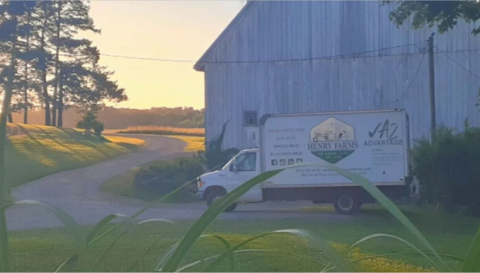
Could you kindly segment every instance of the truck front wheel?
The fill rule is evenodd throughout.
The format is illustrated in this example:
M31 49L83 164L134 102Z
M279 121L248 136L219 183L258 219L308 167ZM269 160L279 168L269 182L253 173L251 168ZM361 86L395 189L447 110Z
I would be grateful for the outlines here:
M206 196L207 206L209 207L216 201L227 194L226 191L222 190L215 190L211 192ZM231 212L236 209L237 205L237 202L235 202L224 210L226 212Z
M353 193L349 192L345 193L339 194L334 203L334 207L337 213L344 215L349 215L357 213L360 209L361 203L357 195Z

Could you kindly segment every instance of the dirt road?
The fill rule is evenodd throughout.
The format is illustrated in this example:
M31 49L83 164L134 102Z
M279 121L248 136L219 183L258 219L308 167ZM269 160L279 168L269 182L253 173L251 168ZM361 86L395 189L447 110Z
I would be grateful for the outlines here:
M132 137L145 139L148 144L142 149L112 160L94 165L90 167L58 173L23 185L16 188L11 192L16 200L32 200L59 207L72 216L79 224L86 225L94 224L109 214L117 213L131 215L147 205L147 202L132 199L107 193L100 190L100 184L109 178L122 173L136 166L153 161L188 155L182 152L185 145L182 141L166 137L147 135L136 135ZM241 219L290 218L310 216L312 213L297 211L301 207L310 206L310 203L300 202L252 204L239 206L235 212L223 214L220 218L227 219ZM34 206L21 205L10 208L7 212L8 227L13 230L55 227L63 224L49 212ZM197 220L207 208L204 202L184 204L166 204L150 209L138 219L161 218L175 220Z

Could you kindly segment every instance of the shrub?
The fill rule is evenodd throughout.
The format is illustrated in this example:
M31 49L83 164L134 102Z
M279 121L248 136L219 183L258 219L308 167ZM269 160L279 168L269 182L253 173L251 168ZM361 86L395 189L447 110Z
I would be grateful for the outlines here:
M86 135L90 135L92 129L94 129L95 133L97 136L101 136L101 133L103 130L103 124L99 125L99 123L97 119L98 106L94 105L90 106L87 110L86 109L82 120L78 121L76 125L77 128L85 129L85 133ZM100 133L97 133L98 130Z
M96 136L101 137L102 133L104 130L104 124L102 122L96 121L93 126L93 129Z
M480 215L480 128L470 128L466 122L466 128L464 132L456 133L451 129L447 128L439 128L435 139L432 143L426 140L417 141L417 145L412 151L412 156L415 163L412 174L416 175L421 183L423 199L438 204L446 210L451 211L460 206L465 207L471 212Z
M226 127L229 121L223 124L221 134L216 138L206 143L206 151L197 151L197 157L199 157L208 169L215 169L222 165L226 164L229 160L239 152L239 150L235 148L232 148L224 150L222 149L222 145L224 137L226 131Z
M135 187L140 190L146 190L154 193L158 196L163 196L173 191L189 181L204 173L201 163L197 158L192 157L190 158L179 158L167 161L165 161L139 169L135 175ZM185 195L185 192L181 193Z
M179 123L179 127L186 128L194 128L196 126L196 122L193 121L189 119L187 119Z

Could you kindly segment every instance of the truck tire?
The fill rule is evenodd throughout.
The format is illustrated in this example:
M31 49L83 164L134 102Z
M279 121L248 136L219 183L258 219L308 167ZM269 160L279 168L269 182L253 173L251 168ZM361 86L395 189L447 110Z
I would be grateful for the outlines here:
M216 201L227 194L225 190L214 190L208 194L206 198L207 204L208 208L209 207ZM226 212L231 212L236 209L237 205L237 202L235 202L224 210Z
M345 192L338 195L334 203L334 207L337 213L344 215L350 215L358 213L359 209L360 209L361 203L358 197L355 193L351 192Z

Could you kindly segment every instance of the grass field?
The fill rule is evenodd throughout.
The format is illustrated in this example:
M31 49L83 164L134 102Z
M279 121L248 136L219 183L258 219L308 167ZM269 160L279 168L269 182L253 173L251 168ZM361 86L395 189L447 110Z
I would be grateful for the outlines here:
M137 127L129 127L125 129L118 131L120 133L143 134L147 134L170 135L178 135L199 136L205 136L205 128L179 128L175 127L153 126L139 126Z
M171 135L173 136L169 136L169 137L179 139L185 142L187 145L184 149L185 152L192 152L203 151L205 148L204 144L205 142L205 137L193 136Z
M135 174L141 166L131 169L121 174L114 176L102 183L101 189L107 192L128 197L133 198L150 201L159 197L151 193L143 192L139 192L134 188L134 184ZM190 136L185 136L176 135L168 137L183 140L187 145L184 149L185 152L195 152L200 150L204 150L204 143L205 139L204 137ZM156 161L144 165L144 166L149 165L161 164L162 161Z
M274 230L292 228L306 229L322 235L337 248L342 250L367 235L375 233L387 233L410 239L408 232L389 215L375 206L363 210L363 215L352 217L337 217L331 221L325 220L331 217L335 217L329 209L313 212L308 218L268 220L218 220L209 228L208 233L221 235L231 243L237 243L255 235ZM320 252L305 240L289 235L275 235L248 244L245 249L271 249L293 253L310 258L319 263L305 261L295 257L268 253L249 253L236 255L236 272L273 272L280 271L309 272L320 271L326 262ZM44 230L10 232L13 265L12 271L53 271L73 252L73 244L64 229L49 229ZM480 221L476 219L421 210L414 208L403 208L406 214L440 253L464 257ZM384 239L368 241L346 257L351 260L357 260L380 254L409 253L405 255L362 260L353 264L358 271L392 272L408 272L433 270L427 260L419 255L411 254L412 250L397 241ZM151 266L165 251L168 247L177 242L194 222L183 221L174 226L164 224L152 223L140 226L138 232L143 250L158 240L158 242L144 261L145 265ZM128 236L117 243L114 251L97 271L127 271L138 253L134 239ZM223 249L222 244L212 239L201 239L194 247L184 264L217 254ZM111 235L92 248L87 264L92 264L115 236ZM445 259L451 270L459 270L460 263ZM196 267L191 271L199 271L202 267ZM225 265L217 270L228 270ZM147 272L151 267L145 267Z
M107 137L103 139L94 136L86 137L74 129L49 127L32 125L24 125L8 124L10 134L6 149L6 179L12 187L61 171L83 167L123 154L137 148L146 143L142 140L133 138L119 137Z

